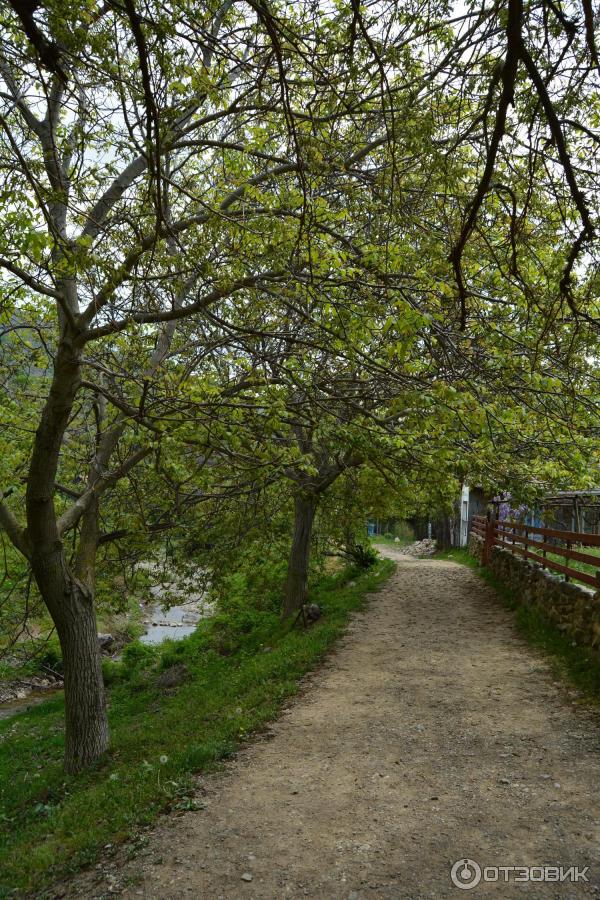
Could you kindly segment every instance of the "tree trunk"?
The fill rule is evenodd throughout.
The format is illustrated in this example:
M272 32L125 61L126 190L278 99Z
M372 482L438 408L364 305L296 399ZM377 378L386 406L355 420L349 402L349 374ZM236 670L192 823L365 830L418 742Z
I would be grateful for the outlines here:
M314 494L298 494L295 498L294 530L289 560L283 614L283 618L288 618L298 611L307 600L308 588L308 571L312 530L315 512L317 507L318 499Z
M109 731L94 604L92 598L76 587L72 595L73 611L59 634L64 662L66 724L65 747L65 771L72 773L79 772L87 767L109 748Z
M41 594L56 627L63 655L65 687L66 738L65 743L65 770L70 773L78 772L96 760L108 747L109 733L92 592L75 576L68 566L54 506L55 481L61 447L80 379L81 352L74 344L70 333L60 341L54 361L53 380L35 437L29 471L27 487L27 535L32 571Z
M95 597L95 586L96 564L100 532L99 523L99 506L97 498L94 498L82 516L80 533L74 569L77 579L85 585L93 601Z
M69 773L77 773L91 764L108 748L109 732L94 603L91 591L69 571L61 544L57 543L52 551L46 552L33 551L31 562L37 584L55 623L63 655L65 702L65 770Z

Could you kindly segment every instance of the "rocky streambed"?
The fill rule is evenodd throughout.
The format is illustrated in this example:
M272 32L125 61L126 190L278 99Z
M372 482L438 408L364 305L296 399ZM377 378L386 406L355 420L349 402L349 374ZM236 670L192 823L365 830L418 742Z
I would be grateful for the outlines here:
M31 676L8 681L0 682L0 720L8 718L42 702L62 687L62 681L59 676L50 676L46 678L38 676Z

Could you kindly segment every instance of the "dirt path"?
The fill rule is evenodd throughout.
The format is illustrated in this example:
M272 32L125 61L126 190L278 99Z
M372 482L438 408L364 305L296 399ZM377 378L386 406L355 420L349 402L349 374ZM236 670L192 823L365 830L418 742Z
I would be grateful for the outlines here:
M553 682L547 666L517 637L508 615L473 572L453 563L406 559L387 547L384 552L400 559L397 573L357 619L326 665L308 681L308 689L273 726L270 739L257 741L239 754L225 773L200 780L199 791L207 805L205 810L163 820L153 832L147 849L131 860L117 859L106 880L106 865L95 882L90 875L76 890L96 898L125 889L124 896L164 899L189 897L216 900L301 898L410 900L466 896L570 898L600 894L600 811L597 794L600 777L600 725L596 714L577 705L573 694ZM450 880L451 864L466 856L485 866L538 865L589 866L589 884L483 884L470 891L458 890Z

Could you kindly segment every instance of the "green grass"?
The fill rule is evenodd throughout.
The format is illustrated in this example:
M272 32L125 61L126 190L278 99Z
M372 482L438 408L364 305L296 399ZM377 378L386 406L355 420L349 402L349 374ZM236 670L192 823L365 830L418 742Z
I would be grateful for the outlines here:
M351 612L361 606L367 593L377 589L390 575L395 565L384 559L363 575L349 570L322 579L310 595L323 608L322 618L309 629L281 624L275 612L244 611L229 619L222 615L202 623L190 638L152 649L134 642L125 650L123 662L106 666L113 748L94 769L77 777L63 775L61 763L63 748L63 701L58 697L0 724L0 889L0 897L17 896L33 890L38 894L56 878L94 861L105 844L122 842L134 835L140 826L150 824L162 810L189 808L193 773L215 767L253 733L275 717L283 701L295 693L300 677L317 664L343 630ZM173 693L162 692L155 683L160 671L178 662L187 665L190 679Z
M472 568L479 568L477 560L473 557L471 555L466 548L450 548L452 549L441 551L436 551L435 555L432 559L447 560L454 561Z
M560 631L553 623L546 618L540 609L522 602L517 591L508 588L488 568L480 566L477 560L464 548L445 551L436 555L437 559L448 559L472 568L494 590L505 607L512 611L517 629L530 645L541 651L550 664L556 678L568 682L582 692L586 701L596 704L600 703L600 658L593 651L578 645L574 645L573 638Z
M547 559L552 560L560 564L565 565L580 572L595 576L600 567L600 548L577 546L572 549L577 549L582 552L598 558L598 565L594 565L571 559L567 559L559 553L547 553ZM536 552L534 545L530 549ZM572 576L573 580L577 580L576 576ZM541 555L543 551L538 551Z

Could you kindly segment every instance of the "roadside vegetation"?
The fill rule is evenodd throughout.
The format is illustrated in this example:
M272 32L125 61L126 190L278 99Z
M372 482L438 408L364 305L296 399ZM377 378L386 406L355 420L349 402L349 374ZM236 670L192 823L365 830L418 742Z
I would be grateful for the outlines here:
M319 579L310 598L321 607L322 617L307 628L281 622L277 609L233 610L203 622L190 638L152 648L134 642L125 649L122 661L105 663L113 744L110 751L91 769L79 776L65 776L62 767L64 701L58 697L16 718L0 723L0 824L5 835L0 847L0 896L9 896L11 891L38 891L53 878L93 861L104 845L130 839L139 826L149 824L161 811L196 809L193 774L211 769L275 717L283 702L297 692L300 678L317 664L344 628L351 613L363 605L369 592L376 591L395 569L392 562L381 559L367 572L349 568ZM182 683L169 687L169 677ZM160 685L167 672L166 687Z

